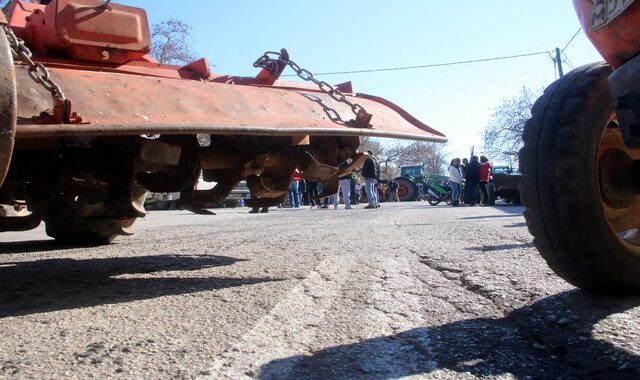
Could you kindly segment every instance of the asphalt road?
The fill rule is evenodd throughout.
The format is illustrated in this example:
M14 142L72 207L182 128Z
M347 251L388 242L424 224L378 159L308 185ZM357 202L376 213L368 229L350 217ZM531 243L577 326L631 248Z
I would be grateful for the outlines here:
M385 204L378 210L347 210L273 209L269 214L247 214L247 209L219 209L216 216L193 215L186 212L153 212L137 223L137 234L103 247L57 247L40 229L24 233L0 234L0 378L249 378L272 379L501 378L535 379L640 378L640 297L619 299L592 296L575 289L553 274L533 247L519 206L453 208L422 203Z

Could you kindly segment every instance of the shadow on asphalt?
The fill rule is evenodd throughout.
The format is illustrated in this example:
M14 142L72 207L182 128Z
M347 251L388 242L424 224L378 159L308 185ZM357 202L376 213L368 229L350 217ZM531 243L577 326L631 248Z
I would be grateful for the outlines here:
M522 222L520 223L515 223L502 226L505 228L516 228L527 227L527 226L526 222Z
M513 214L493 215L485 215L481 216L463 217L459 219L461 220L476 220L491 219L504 218L523 217L522 213L511 213Z
M527 243L518 243L508 244L490 245L486 245L478 247L471 247L464 249L468 251L483 252L497 251L506 250L516 249L535 248L533 242L529 242Z
M64 244L52 239L47 240L43 240L21 241L0 243L0 254L6 254L29 253L55 251L63 250L80 249L100 246L102 245L88 244Z
M114 304L171 295L187 294L281 280L270 278L243 278L179 277L174 274L168 276L162 272L185 272L214 267L227 266L245 260L222 256L206 255L158 255L154 256L105 258L83 260L65 259L52 259L24 262L0 263L0 318L27 315L35 313L72 309L107 304ZM134 278L127 278L126 275L139 275Z
M462 374L489 377L510 374L520 379L529 378L577 379L594 378L636 379L640 370L640 357L604 341L595 339L592 334L595 324L609 316L640 305L640 298L615 299L591 295L575 290L548 297L528 306L514 310L501 319L480 318L458 321L440 326L419 328L388 336L365 340L358 343L337 346L318 351L309 356L296 356L273 361L261 367L260 379L313 379L342 378L383 379L428 374L437 369L444 369ZM628 332L618 329L615 333L622 338Z

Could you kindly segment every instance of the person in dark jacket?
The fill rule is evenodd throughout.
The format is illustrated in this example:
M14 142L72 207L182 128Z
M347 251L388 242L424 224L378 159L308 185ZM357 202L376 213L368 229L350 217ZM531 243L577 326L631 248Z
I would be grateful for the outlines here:
M466 165L465 174L465 191L464 200L465 204L473 206L478 203L478 196L480 173L480 164L478 156L472 156L470 162Z
M361 171L362 176L365 178L365 190L369 204L364 208L370 209L379 207L377 192L375 185L379 176L379 165L376 158L371 150L368 150L369 157L365 161L365 162Z
M398 190L399 186L398 182L394 179L393 178L389 180L388 186L390 194L390 202L399 202Z
M307 187L306 185L307 194L307 198L311 207L312 208L321 206L321 201L315 197L321 194L318 190L318 183L315 181L310 181L312 180L308 181L307 182Z
M460 171L463 177L465 177L466 173L466 167L469 163L468 159L467 158L463 158L462 161L459 166Z

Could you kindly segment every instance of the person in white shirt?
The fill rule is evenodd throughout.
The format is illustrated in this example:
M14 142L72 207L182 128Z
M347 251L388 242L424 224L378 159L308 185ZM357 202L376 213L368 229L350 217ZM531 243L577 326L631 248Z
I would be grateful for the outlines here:
M463 176L460 169L460 158L454 158L451 163L448 169L449 176L449 180L452 191L452 206L456 207L460 206L461 184L464 180Z

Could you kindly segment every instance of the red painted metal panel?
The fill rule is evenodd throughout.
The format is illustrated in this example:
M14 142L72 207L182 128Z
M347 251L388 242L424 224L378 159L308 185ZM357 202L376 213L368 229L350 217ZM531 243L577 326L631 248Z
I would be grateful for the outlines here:
M573 0L576 10L584 31L605 60L614 67L618 67L640 52L640 1L634 0L600 0L596 1L590 0Z
M372 128L360 129L349 127L346 122L355 117L349 107L332 99L322 92L309 89L236 85L212 82L162 78L58 68L51 68L51 76L62 88L66 95L73 103L73 110L91 123L86 125L34 125L31 118L46 109L52 107L50 94L29 78L25 68L19 67L17 71L19 95L19 124L16 137L61 135L132 134L156 133L171 134L191 133L281 135L363 135L435 141L447 141L445 136L414 118L398 107L375 97L348 95L349 100L360 104L373 115Z

